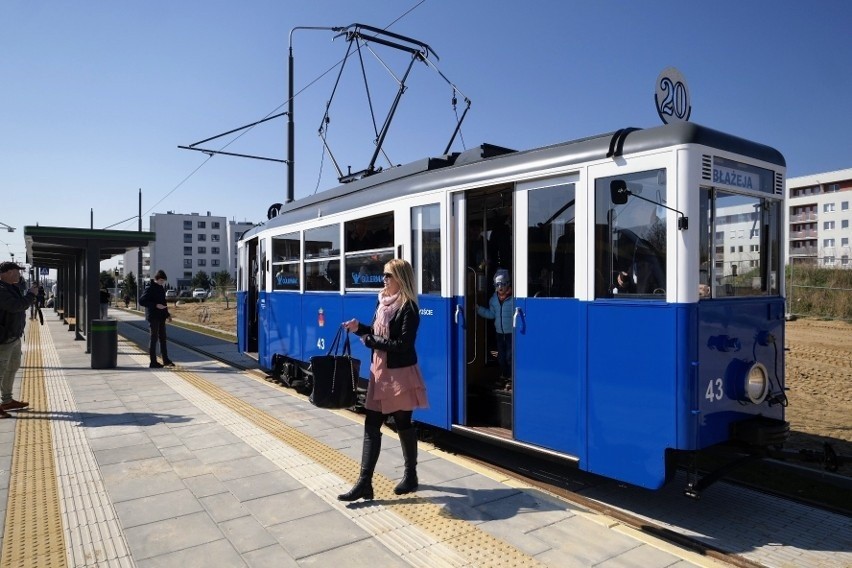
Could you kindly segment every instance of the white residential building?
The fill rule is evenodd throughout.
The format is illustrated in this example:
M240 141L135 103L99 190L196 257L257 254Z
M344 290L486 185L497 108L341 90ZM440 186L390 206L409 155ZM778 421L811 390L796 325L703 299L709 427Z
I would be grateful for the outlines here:
M786 263L807 263L825 267L852 268L850 242L852 235L852 168L787 179L788 235L785 258Z
M149 220L149 231L156 234L156 240L143 250L142 269L142 281L147 280L158 270L165 270L170 288L189 289L191 278L201 270L210 276L226 269L235 279L237 270L236 242L244 232L254 226L254 223L230 221L225 217L213 216L208 211L205 216L197 213L183 214L169 212L152 214ZM123 265L125 271L136 273L138 262L138 248L124 254Z

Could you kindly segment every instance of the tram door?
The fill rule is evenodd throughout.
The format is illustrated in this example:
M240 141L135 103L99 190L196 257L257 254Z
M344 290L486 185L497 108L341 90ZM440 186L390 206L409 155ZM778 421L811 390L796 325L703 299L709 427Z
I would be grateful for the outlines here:
M258 308L257 306L260 282L259 280L260 274L258 255L258 239L253 239L246 244L247 251L247 272L248 279L245 310L246 330L246 351L254 353L258 352Z
M507 340L511 345L512 301L499 301L493 306L490 301L497 291L494 285L495 276L500 273L511 286L514 251L512 231L513 215L513 186L500 186L469 191L463 195L457 195L454 202L456 221L456 248L454 291L456 303L454 319L457 332L458 398L458 422L469 427L486 429L492 434L511 437L513 414L512 370L513 364L510 350L505 349ZM490 318L483 317L478 311L478 307L489 310ZM509 291L508 286L499 290L502 295Z
M514 233L515 244L514 305L514 371L513 384L514 436L516 440L579 456L583 450L585 412L581 369L585 361L585 344L581 341L585 319L575 292L575 260L584 249L575 244L585 240L576 238L575 221L576 176L522 183L516 187Z

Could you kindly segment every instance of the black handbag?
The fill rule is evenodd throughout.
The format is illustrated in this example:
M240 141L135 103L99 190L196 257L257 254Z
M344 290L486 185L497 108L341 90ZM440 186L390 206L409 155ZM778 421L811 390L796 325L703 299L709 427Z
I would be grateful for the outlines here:
M351 357L351 346L348 331L345 335L342 347L342 354L338 354L344 334L342 326L338 331L327 354L311 357L309 366L313 376L313 386L310 397L310 402L314 405L321 408L348 408L354 406L356 399L356 393L361 361Z

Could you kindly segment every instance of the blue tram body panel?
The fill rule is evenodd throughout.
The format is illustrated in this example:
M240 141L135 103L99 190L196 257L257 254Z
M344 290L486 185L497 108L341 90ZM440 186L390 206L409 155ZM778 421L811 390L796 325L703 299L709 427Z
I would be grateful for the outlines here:
M782 297L749 299L741 298L699 303L697 311L699 323L696 330L699 365L696 398L700 413L698 449L729 440L731 424L756 415L778 420L784 420L784 407L780 404L770 405L767 401L757 406L747 401L744 390L745 372L755 362L764 365L770 377L770 395L784 393L784 302Z
M580 464L581 469L653 489L661 487L665 479L665 449L676 446L678 373L675 362L677 351L685 338L679 333L677 308L672 305L654 302L634 302L618 300L591 303L588 309L588 334L585 342L588 346L587 461Z
M341 323L346 319L343 310L343 298L338 294L316 293L306 293L302 295L301 318L301 333L303 334L301 344L302 360L309 361L311 357L326 354L330 348Z
M521 310L515 329L515 351L514 412L515 436L517 440L576 456L583 463L586 459L586 406L585 367L586 363L585 332L586 322L584 304L574 299L530 298L517 298L514 305Z
M451 341L450 327L452 320L450 314L451 299L437 296L423 295L418 297L420 313L420 321L416 343L418 361L426 386L430 404L429 408L415 410L414 420L449 430L451 422L453 394L450 370Z
M304 333L301 327L301 310L302 298L300 294L282 293L272 293L267 296L269 327L268 336L270 361L268 366L271 367L271 357L276 354L283 355L295 359L302 359L302 340Z
M248 329L247 306L247 293L244 291L237 291L236 296L237 324L237 342L239 353L245 353L248 349Z
M267 297L271 294L261 291L258 295L257 303L258 333L258 356L259 364L266 368L271 368L271 359L272 353L270 348L269 339L270 335L274 335L275 331L271 326L268 310Z
M377 305L377 296L373 294L349 294L343 297L343 308L341 319L337 321L338 325L353 318L366 325L370 325L374 317ZM350 336L353 356L361 361L360 376L365 379L369 379L370 375L371 350L363 345L360 337L352 333Z

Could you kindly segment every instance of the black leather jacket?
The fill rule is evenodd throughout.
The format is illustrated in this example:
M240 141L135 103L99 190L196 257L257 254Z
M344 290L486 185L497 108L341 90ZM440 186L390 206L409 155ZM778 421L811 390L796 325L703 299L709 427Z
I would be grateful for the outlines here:
M146 308L146 321L163 321L170 317L168 309L156 309L157 304L167 305L165 294L165 288L152 280L139 299L139 303Z
M26 323L26 311L36 299L35 295L29 292L23 294L19 286L0 281L0 342L5 342L20 338L23 335Z
M415 349L415 341L420 318L416 304L408 302L396 313L389 323L389 337L374 335L373 327L359 323L358 329L355 333L360 336L364 336L364 344L374 350L378 349L388 353L387 362L388 368L399 368L411 366L417 363L417 355Z

